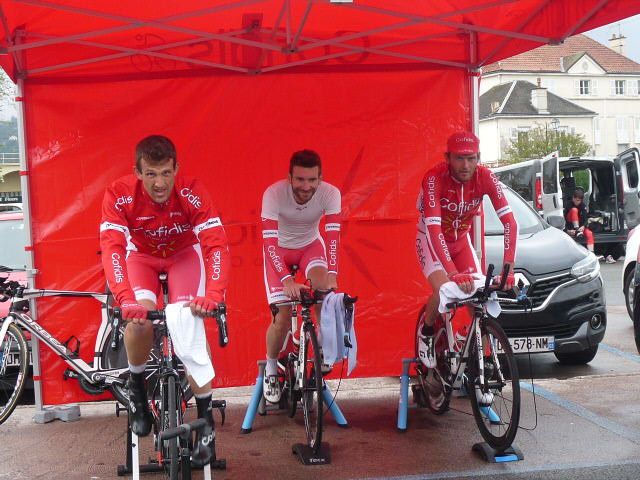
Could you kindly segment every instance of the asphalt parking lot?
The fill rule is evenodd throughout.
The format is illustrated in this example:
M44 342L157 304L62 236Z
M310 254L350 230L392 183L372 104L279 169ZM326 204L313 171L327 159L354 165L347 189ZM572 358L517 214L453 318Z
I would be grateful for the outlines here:
M551 354L518 358L524 390L521 428L515 441L525 456L524 461L501 464L487 464L471 451L472 444L481 440L471 414L471 406L466 398L453 399L451 412L435 417L429 411L412 406L409 411L409 428L405 434L396 430L399 383L397 378L343 380L338 399L350 426L343 430L328 418L325 436L330 445L332 460L331 465L304 467L291 453L291 445L303 439L302 415L290 420L283 411L273 411L255 420L252 434L244 435L239 431L252 389L238 388L215 391L229 403L227 422L218 429L219 456L227 458L227 471L214 471L214 477L220 479L377 479L497 478L502 479L636 479L640 477L640 360L633 341L631 322L627 315L620 291L620 263L601 266L605 282L609 323L605 339L596 357L589 365L573 367L560 366ZM116 466L124 462L126 418L114 416L114 402L82 405L82 418L74 423L53 422L42 426L32 423L33 407L21 406L0 429L0 479L117 479ZM151 440L146 439L140 444L145 456L153 456ZM145 474L142 478L163 478L162 474ZM199 471L193 478L203 478Z

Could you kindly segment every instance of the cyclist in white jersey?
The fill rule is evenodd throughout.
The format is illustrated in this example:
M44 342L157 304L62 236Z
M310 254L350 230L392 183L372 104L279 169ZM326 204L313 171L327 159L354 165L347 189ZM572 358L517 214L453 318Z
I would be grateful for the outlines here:
M268 187L263 196L262 205L264 277L268 303L299 299L301 290L310 287L296 282L291 273L291 266L296 264L315 289L337 288L339 236L340 230L341 195L337 188L322 181L321 160L315 151L303 150L294 153L290 161L288 178L277 182ZM277 359L290 327L291 308L282 307L268 328L266 337L267 351L267 361L264 379L264 396L268 402L277 403L282 395L277 375ZM320 235L319 227L321 216L325 216L325 239ZM315 311L318 319L319 306Z

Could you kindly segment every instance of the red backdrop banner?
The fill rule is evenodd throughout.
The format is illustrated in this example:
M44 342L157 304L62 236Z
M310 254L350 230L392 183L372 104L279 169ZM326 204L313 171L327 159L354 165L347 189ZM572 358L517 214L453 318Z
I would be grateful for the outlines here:
M417 193L426 168L442 159L447 134L470 123L467 81L462 71L420 71L256 76L218 76L77 84L29 84L25 92L29 169L37 174L30 177L37 286L46 288L103 290L104 279L99 260L98 230L101 200L107 184L133 169L135 143L152 132L168 135L176 142L181 172L199 177L209 190L225 224L230 243L233 266L228 294L230 345L224 350L214 347L215 385L224 386L251 384L256 377L256 362L265 356L265 331L270 320L263 283L260 220L261 196L267 186L286 175L291 152L304 148L316 149L322 157L324 178L342 190L345 222L342 234L340 288L359 296L356 320L359 352L356 376L398 375L402 358L413 354L412 339L416 315L427 292L414 252ZM38 302L41 323L61 340L75 334L82 342L81 357L91 360L95 335L100 322L99 308L89 300L47 300ZM44 348L42 354L44 403L49 404L87 399L75 381L61 382L65 365ZM210 343L216 346L214 325L208 327Z

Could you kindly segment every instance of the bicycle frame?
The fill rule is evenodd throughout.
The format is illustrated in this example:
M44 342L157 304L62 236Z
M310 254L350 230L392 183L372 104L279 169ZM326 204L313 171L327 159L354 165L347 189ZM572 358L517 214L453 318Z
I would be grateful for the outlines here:
M445 328L447 337L447 348L446 353L453 381L449 382L445 382L451 389L456 390L461 389L463 385L464 375L471 348L471 338L475 332L476 350L478 357L478 377L481 383L484 383L484 346L482 341L480 325L483 317L486 313L486 307L474 306L473 319L469 329L461 352L457 352L454 346L456 341L453 330L452 323L453 314L448 313L444 319ZM498 373L500 382L504 383L504 380L497 355L494 352L495 345L491 345L492 359L498 368Z
M30 290L25 289L20 297L13 298L9 314L2 322L0 329L0 338L4 338L10 324L14 323L28 331L67 363L71 369L91 384L108 386L114 383L125 383L118 377L129 369L128 367L120 369L104 369L102 363L102 353L104 342L109 336L112 326L108 319L107 312L107 303L109 295L105 293L56 290L46 290L42 289ZM80 358L75 357L74 353L31 317L28 312L28 299L41 297L56 297L93 298L102 304L102 321L96 339L93 363L89 364Z

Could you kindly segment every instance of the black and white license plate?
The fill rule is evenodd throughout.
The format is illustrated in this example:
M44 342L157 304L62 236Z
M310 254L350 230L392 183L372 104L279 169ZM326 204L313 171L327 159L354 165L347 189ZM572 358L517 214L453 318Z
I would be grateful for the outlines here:
M521 337L509 338L514 354L549 352L554 350L555 346L555 338L552 336L542 336L538 337ZM498 353L505 353L498 341L497 350Z

